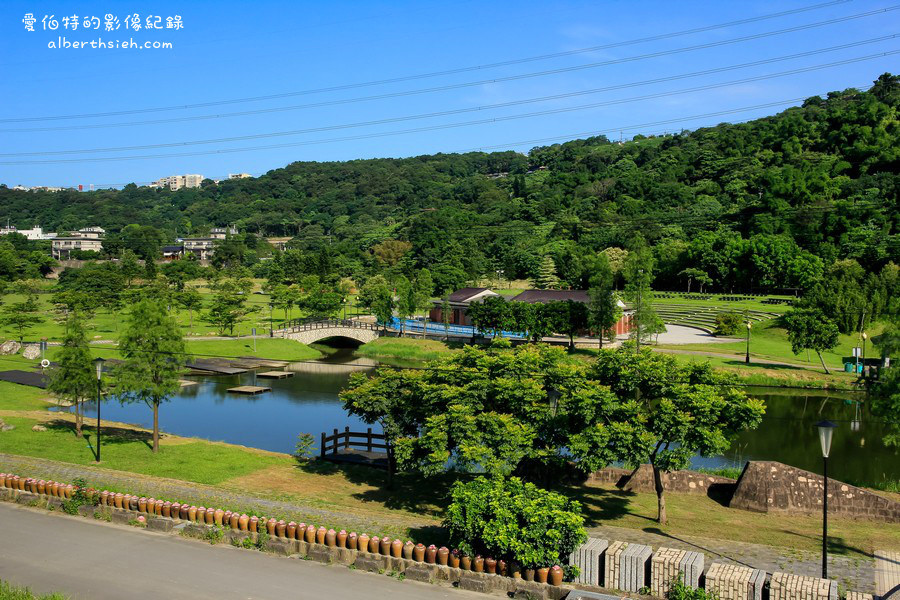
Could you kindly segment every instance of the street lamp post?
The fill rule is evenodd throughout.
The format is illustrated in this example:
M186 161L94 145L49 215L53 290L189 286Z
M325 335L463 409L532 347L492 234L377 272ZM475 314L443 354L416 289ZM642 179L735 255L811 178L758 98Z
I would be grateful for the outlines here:
M862 365L863 376L866 372L866 362L865 364L866 349L867 333L863 332L861 337L863 342L862 351L862 360L863 366Z
M99 357L94 360L96 370L97 386L97 439L96 462L99 463L101 458L101 444L100 440L101 420L100 415L101 393L101 385L103 365L105 361L102 357Z
M827 465L833 434L836 424L828 420L824 420L816 424L819 434L823 459L823 530L822 553L822 578L827 580L827 525L828 503L828 486Z
M750 342L752 323L748 320L746 324L747 331L746 346L746 350L745 363L748 364L750 363Z

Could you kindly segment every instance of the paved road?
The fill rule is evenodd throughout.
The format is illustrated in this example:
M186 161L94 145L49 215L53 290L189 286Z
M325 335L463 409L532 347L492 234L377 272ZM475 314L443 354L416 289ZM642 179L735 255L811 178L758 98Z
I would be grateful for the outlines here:
M397 581L386 576L351 570L342 566L328 566L308 561L274 556L223 545L213 546L203 542L75 517L51 513L0 502L3 542L0 546L0 579L43 593L58 591L74 599L106 600L158 598L199 600L208 599L331 599L390 598L400 600L425 600L445 598L460 600L485 599L485 595L410 581Z

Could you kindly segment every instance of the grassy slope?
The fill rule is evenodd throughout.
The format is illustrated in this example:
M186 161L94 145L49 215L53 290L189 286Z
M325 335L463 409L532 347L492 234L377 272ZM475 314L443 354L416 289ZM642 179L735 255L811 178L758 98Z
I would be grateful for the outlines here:
M57 593L46 595L37 595L33 593L27 588L12 586L4 581L0 581L0 600L66 600L66 597Z
M431 360L439 358L453 352L452 348L443 342L436 340L430 340L418 338L396 338L384 337L363 345L357 350L358 354L376 359L380 357L413 360Z
M430 480L426 486L416 477L400 476L393 491L387 488L384 474L378 470L313 463L299 469L290 456L204 440L164 436L158 456L151 453L146 431L123 425L104 426L103 467L141 474L185 480L323 508L381 524L380 533L415 538L426 543L443 541L438 526L451 479ZM728 509L707 496L667 494L671 524L662 530L668 535L689 535L738 540L813 551L818 547L819 518L811 517L768 515ZM72 433L70 416L46 413L45 392L0 382L0 417L17 428L0 434L0 451L91 466L94 454L88 445L95 433L88 422L88 440L78 440ZM610 486L574 486L561 489L584 503L589 525L612 525L638 529L655 528L656 495L627 493ZM838 518L830 520L836 552L865 553L874 549L900 546L900 528ZM32 432L31 425L42 421L49 430L45 432Z
M222 340L186 340L186 352L196 357L230 357L253 356L275 360L296 361L316 359L322 356L320 352L304 344L292 340L277 338L257 338L255 342L256 350L254 351L254 339Z

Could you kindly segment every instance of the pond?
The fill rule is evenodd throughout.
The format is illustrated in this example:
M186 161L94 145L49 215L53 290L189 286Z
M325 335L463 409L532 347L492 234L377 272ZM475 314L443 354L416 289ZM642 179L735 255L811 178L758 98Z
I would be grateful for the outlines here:
M293 371L294 377L278 380L257 378L253 372L232 376L189 377L198 384L186 387L160 410L161 429L172 434L222 441L279 452L293 453L298 433L312 433L318 447L320 434L349 426L351 430L364 431L368 425L343 410L338 393L347 383L352 372L373 370L374 360L357 357L351 349L340 348L319 361L290 364L285 370ZM694 459L694 467L742 466L746 460L775 460L820 473L822 460L815 423L825 418L837 423L828 470L836 479L869 485L900 479L900 454L882 444L883 426L867 412L864 394L767 388L748 388L749 393L764 400L768 406L765 418L758 430L742 434L724 456ZM107 400L102 407L102 418L148 427L152 426L152 413L145 404L122 404ZM257 384L272 388L271 392L250 396L228 393L229 387ZM95 414L96 407L88 406L87 415ZM381 433L376 424L372 430Z

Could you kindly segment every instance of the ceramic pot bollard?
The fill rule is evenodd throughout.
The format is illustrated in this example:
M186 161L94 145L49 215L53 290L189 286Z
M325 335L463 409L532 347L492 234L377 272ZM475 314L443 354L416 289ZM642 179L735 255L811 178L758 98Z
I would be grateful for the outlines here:
M449 557L449 549L443 546L437 550L437 564L443 566L447 566Z
M165 501L161 500L157 500L156 502L154 514L158 516L163 516L163 510L165 505Z
M304 535L304 540L310 544L315 543L316 529L314 525L311 524L307 526Z
M170 514L171 518L176 519L180 519L181 509L181 505L176 502L171 504L170 510Z
M120 493L116 493L114 497L114 507L118 509L122 509L123 507L123 503L124 495Z
M162 516L166 518L171 518L171 514L172 504L170 501L166 501L163 503L162 510Z
M250 516L248 523L249 531L252 533L258 533L258 527L259 519L255 516Z
M190 506L187 504L182 504L179 512L179 516L181 520L190 520L189 513L190 515Z
M198 508L195 506L191 505L188 510L188 520L194 523L197 519L197 514Z
M392 540L386 536L379 540L378 552L385 556L390 556L391 552Z
M286 531L287 525L284 520L280 520L275 523L275 532L278 538L286 538Z
M231 529L235 529L238 527L232 527L231 523L232 515L237 513L233 513L229 510L224 512L223 519L223 527Z
M289 539L296 539L297 525L295 521L289 521L286 527L286 537Z
M460 553L456 548L449 553L448 560L448 565L452 568L460 568Z
M211 508L208 508L205 517L205 523L208 525L212 525L216 524L215 517L215 509Z
M316 531L315 536L315 542L320 545L325 543L325 538L327 531L324 526L320 526Z
M350 532L347 537L347 548L351 550L358 550L358 535L354 532Z
M339 548L347 548L347 543L348 533L343 529L338 532L336 541Z
M503 559L498 560L496 565L497 573L504 577L507 576L507 564Z
M328 529L325 535L325 545L331 547L336 546L337 532L333 529Z
M421 542L415 545L413 552L413 560L420 562L424 562L425 552L425 547Z
M564 572L562 568L558 565L554 565L549 572L549 582L551 585L558 586L562 585Z
M530 582L535 581L535 570L530 568L526 569L524 569L523 574L523 579Z
M145 497L140 497L138 503L139 508L139 512L143 513L147 511L147 498Z
M44 494L45 492L45 488L46 482L43 480L39 480L37 484L37 493L40 494Z
M370 537L366 533L360 534L357 539L357 548L359 552L364 553L369 551L369 545Z
M238 520L238 527L240 531L248 531L249 524L250 518L247 514L241 514Z
M489 557L484 560L485 571L490 574L496 574L496 560L490 557Z
M370 538L368 548L369 553L377 554L379 552L380 544L380 538L377 536L373 536L375 537Z
M274 536L276 533L276 529L277 521L273 518L269 518L266 522L266 531L269 536Z
M541 583L547 583L549 572L549 567L540 567L535 572L535 580Z
M225 511L221 509L217 509L214 513L214 523L218 526L223 526L224 520Z
M411 560L413 555L414 548L414 544L408 540L403 546L402 552L402 556L404 559Z
M471 570L472 562L472 558L467 555L463 554L460 558L460 568L467 571Z
M428 546L425 553L425 562L428 564L435 564L436 560L437 552L437 547L433 544Z
M477 573L484 573L484 558L477 554L472 563L472 570Z
M403 551L403 543L400 539L396 539L391 542L390 551L390 555L395 558L401 558Z

